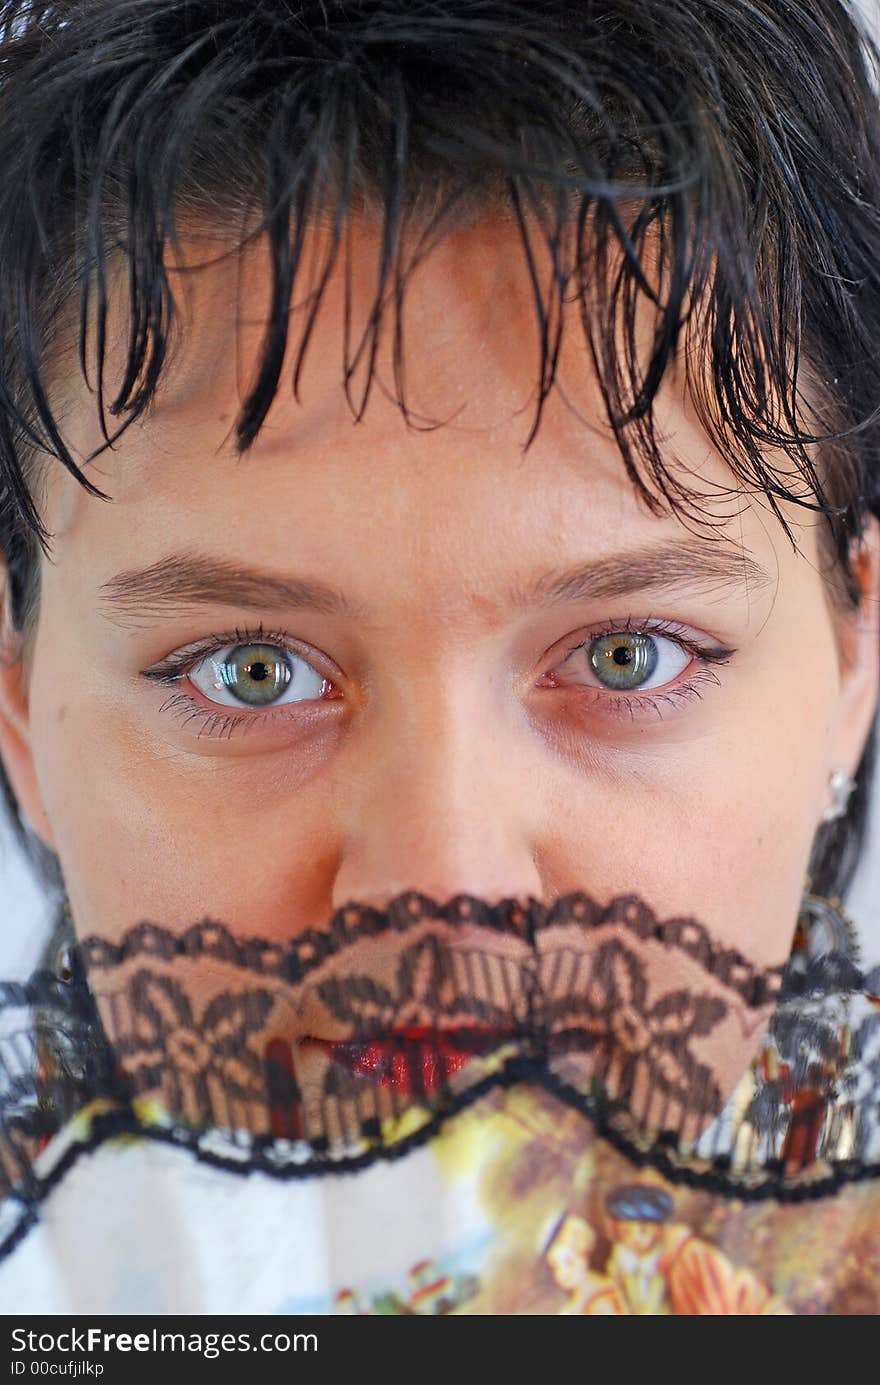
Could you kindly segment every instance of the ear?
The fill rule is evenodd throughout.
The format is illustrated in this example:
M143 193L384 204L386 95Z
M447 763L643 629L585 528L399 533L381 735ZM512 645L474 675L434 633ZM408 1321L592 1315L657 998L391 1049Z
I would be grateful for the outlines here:
M39 789L30 742L28 698L28 676L22 636L12 625L6 568L0 557L0 698L0 756L22 816L49 850L56 851L54 839Z
M831 743L835 756L828 773L840 767L854 777L876 715L880 693L880 521L871 515L862 541L853 553L853 569L863 597L858 611L844 617L846 628L842 642L841 685L836 724Z

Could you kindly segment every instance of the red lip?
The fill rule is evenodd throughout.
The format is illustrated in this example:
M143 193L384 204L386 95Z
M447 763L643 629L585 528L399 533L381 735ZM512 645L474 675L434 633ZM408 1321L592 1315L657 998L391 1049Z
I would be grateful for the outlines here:
M368 1040L350 1040L333 1042L311 1039L303 1041L319 1047L334 1061L353 1074L370 1078L374 1084L407 1096L433 1096L444 1088L451 1077L460 1071L476 1056L488 1054L509 1036L497 1030L470 1026L447 1031L420 1027L395 1030Z

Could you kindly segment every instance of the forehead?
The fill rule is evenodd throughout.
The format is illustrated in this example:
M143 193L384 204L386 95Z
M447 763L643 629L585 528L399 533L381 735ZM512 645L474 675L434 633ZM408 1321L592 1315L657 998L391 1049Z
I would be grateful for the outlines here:
M517 228L500 214L445 235L408 275L396 339L393 294L375 341L369 333L382 245L379 227L357 222L324 285L293 397L292 381L300 340L331 241L320 227L306 237L289 319L289 339L274 401L256 441L243 457L235 449L234 424L261 358L273 277L264 241L254 241L243 253L214 235L190 234L169 270L180 313L178 332L153 404L109 452L84 462L102 442L95 401L74 368L62 376L65 436L90 478L116 502L110 507L88 496L59 466L50 468L46 506L57 547L100 539L110 570L130 547L133 521L148 548L199 531L207 545L249 549L284 541L284 524L306 558L316 558L327 534L346 535L364 552L372 535L394 533L396 544L454 573L458 546L469 543L486 558L486 514L502 515L506 552L528 564L533 548L545 559L548 536L562 549L589 546L595 553L689 532L674 514L656 518L639 502L621 461L578 321L577 303L566 304L557 375L533 443L523 452L534 418L540 352L533 283ZM656 415L668 458L677 458L707 497L703 508L723 525L718 535L784 561L787 544L763 496L744 496L696 418L681 371L671 372L661 391ZM104 397L111 398L123 370L128 328L121 272L111 293ZM790 505L790 521L811 551L814 518ZM546 248L533 248L540 273L550 271Z

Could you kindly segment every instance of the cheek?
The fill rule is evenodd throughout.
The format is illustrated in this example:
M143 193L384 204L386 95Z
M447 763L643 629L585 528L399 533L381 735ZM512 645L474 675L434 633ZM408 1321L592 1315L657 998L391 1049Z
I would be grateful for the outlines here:
M811 648L811 658L790 664L798 674L769 680L745 704L722 759L710 772L696 797L694 820L707 877L713 877L729 902L723 934L739 938L738 945L751 956L771 963L787 952L813 841L826 803L831 737L838 686L833 646L823 639Z
M694 917L718 944L744 953L759 967L776 965L788 955L816 823L811 778L802 765L795 774L777 745L776 754L764 751L748 754L745 746L727 769L724 760L697 754L694 764L680 765L671 783L668 775L646 776L615 791L613 803L587 794L569 801L551 847L554 881L561 893L584 888L601 903L617 895L639 894L659 918Z
M291 934L323 921L335 847L320 782L311 761L282 767L275 763L216 764L201 758L194 762L170 746L140 745L120 718L68 696L62 721L47 699L36 698L32 710L34 756L44 801L52 825L73 914L79 929L114 938L137 921L146 919L181 929L209 914L239 932L271 937Z
M553 862L564 892L583 887L602 902L615 895L639 894L660 920L691 918L704 926L715 945L744 956L756 972L781 965L789 954L813 838L823 804L830 728L836 685L820 667L804 675L800 697L793 698L787 681L768 676L752 684L749 697L727 699L716 729L630 761L628 773L608 774L605 782L570 779L560 799ZM676 996L714 996L726 1010L716 1030L702 1038L697 1028L687 1040L690 1053L711 1067L724 1100L751 1060L770 1015L769 1008L753 1009L672 948L636 948L647 986L639 1014L629 1016L633 1035L644 1034Z
M813 839L825 804L831 730L837 688L833 662L824 664L821 647L808 662L802 657L795 677L778 676L771 660L761 677L726 690L717 712L706 698L707 718L698 734L622 759L606 772L561 777L553 809L552 874L562 891L584 887L600 897L638 892L660 916L694 915L722 945L739 949L761 966L778 964L788 954Z

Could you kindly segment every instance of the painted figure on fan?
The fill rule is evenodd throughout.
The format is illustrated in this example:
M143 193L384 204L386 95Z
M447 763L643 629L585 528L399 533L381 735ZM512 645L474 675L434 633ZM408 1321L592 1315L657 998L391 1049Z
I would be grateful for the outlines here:
M631 1313L685 1315L745 1315L786 1314L789 1310L749 1269L735 1268L721 1251L695 1234L689 1226L670 1221L675 1205L666 1190L646 1184L617 1186L605 1198L614 1244L605 1271L620 1286Z

